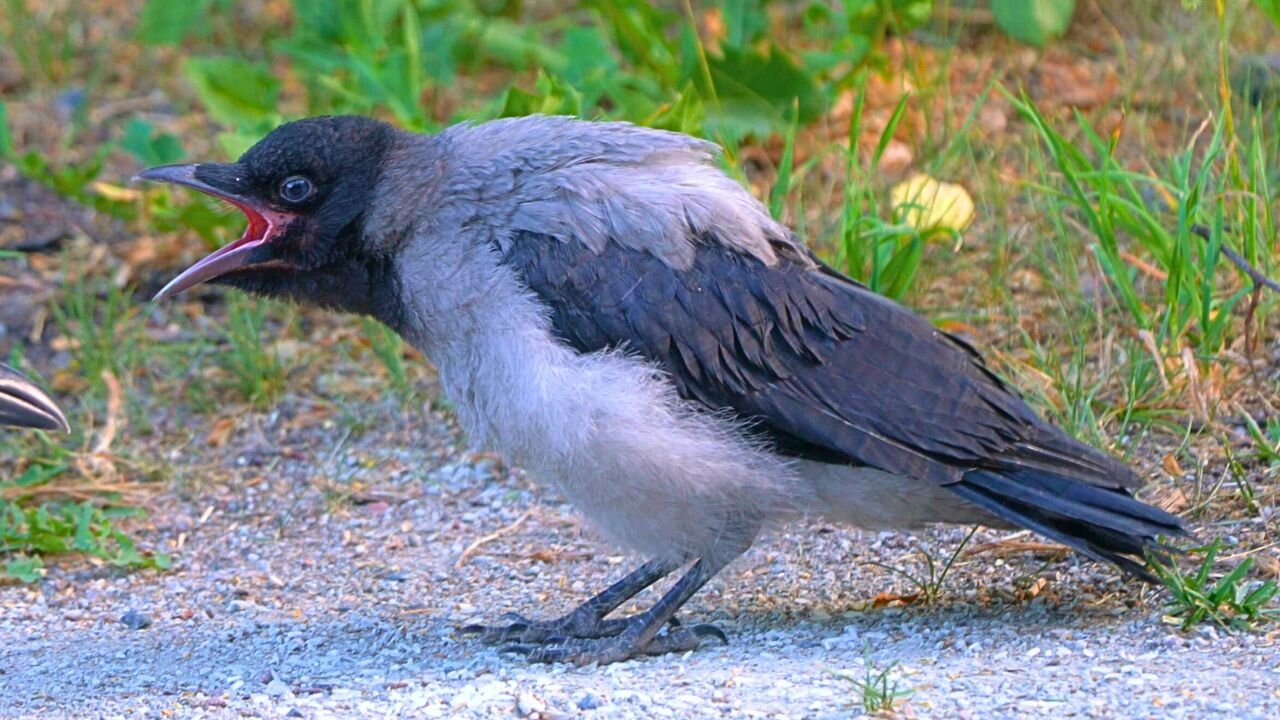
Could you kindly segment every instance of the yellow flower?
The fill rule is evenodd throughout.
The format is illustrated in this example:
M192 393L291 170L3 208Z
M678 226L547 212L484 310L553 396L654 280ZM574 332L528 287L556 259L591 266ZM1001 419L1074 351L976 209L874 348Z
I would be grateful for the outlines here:
M924 235L941 229L961 233L972 221L975 214L975 205L969 193L958 184L941 182L925 174L918 174L892 188L890 194L895 219L913 226Z

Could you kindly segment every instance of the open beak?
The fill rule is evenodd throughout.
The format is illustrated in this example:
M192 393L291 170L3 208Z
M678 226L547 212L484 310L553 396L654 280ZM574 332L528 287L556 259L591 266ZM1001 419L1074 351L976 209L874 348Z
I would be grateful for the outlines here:
M154 300L163 300L194 286L238 270L261 264L254 259L254 252L264 246L294 219L295 215L264 207L260 202L231 191L221 189L197 177L197 172L202 166L198 164L157 166L140 172L134 179L166 182L188 187L220 199L238 208L246 217L249 225L239 239L219 249L198 262L176 277L157 293ZM205 168L215 169L219 175L238 181L234 173L234 165L211 166L205 164Z
M0 365L0 425L3 425L69 432L70 427L64 415L50 397L24 376L4 365Z

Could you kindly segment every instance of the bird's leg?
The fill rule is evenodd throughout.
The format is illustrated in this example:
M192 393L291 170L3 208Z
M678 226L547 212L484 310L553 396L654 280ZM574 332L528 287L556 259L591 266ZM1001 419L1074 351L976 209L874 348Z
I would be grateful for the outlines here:
M727 637L715 625L703 624L688 627L676 625L659 634L665 624L673 619L676 612L686 601L727 563L723 561L711 563L705 558L700 560L649 610L614 622L622 624L620 631L609 637L585 638L575 637L554 638L541 644L522 643L506 647L508 651L525 654L530 662L569 662L581 665L596 663L603 665L642 656L681 652L696 649L704 638L713 637L727 644Z
M555 638L600 638L619 634L627 627L627 619L605 620L606 616L632 597L674 571L680 565L666 560L650 560L564 616L550 621L534 621L513 613L502 616L509 624L496 626L472 625L459 629L462 634L476 636L486 643L539 643Z

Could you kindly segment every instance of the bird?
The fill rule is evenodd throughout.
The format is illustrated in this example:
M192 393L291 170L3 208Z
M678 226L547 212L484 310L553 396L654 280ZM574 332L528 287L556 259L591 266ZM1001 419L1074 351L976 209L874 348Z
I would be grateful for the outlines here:
M717 145L689 135L617 122L537 115L454 125L433 134L415 134L365 116L327 116L292 121L271 131L234 162L158 166L136 176L205 192L240 209L249 223L242 236L187 268L159 291L157 301L206 282L382 321L430 359L469 441L550 482L607 537L647 558L639 567L562 617L538 620L510 613L494 624L462 627L461 632L523 655L529 662L606 663L691 650L728 637L714 624L680 624L675 614L700 588L772 527L807 516L863 528L912 528L939 523L1025 528L1147 580L1144 556L1186 531L1180 518L1132 497L1142 480L1129 466L1045 421L963 341L827 265L720 166ZM610 615L638 593L682 569L683 573L648 609L622 618Z
M43 391L29 379L9 366L0 363L0 426L9 426L69 432L70 428L65 417L55 402Z

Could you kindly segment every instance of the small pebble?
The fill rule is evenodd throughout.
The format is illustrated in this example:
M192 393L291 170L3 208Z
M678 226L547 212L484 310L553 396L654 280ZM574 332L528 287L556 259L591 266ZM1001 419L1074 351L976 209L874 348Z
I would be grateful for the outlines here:
M136 610L131 609L120 618L120 622L130 629L137 630L141 630L150 626L152 622L149 616Z
M523 716L542 715L546 710L546 704L536 697L530 694L526 693L520 695L517 701L517 710Z
M277 698L292 694L291 688L277 677L266 684L265 691L268 696Z

